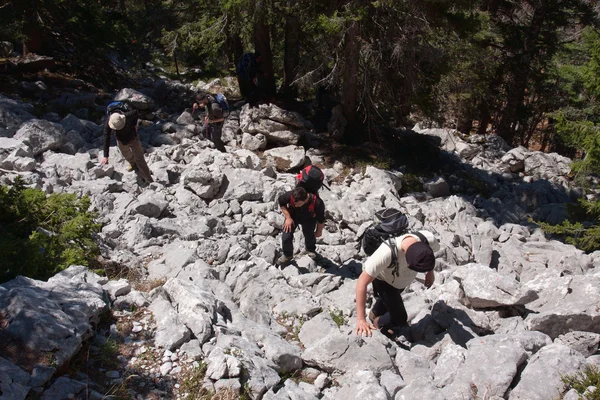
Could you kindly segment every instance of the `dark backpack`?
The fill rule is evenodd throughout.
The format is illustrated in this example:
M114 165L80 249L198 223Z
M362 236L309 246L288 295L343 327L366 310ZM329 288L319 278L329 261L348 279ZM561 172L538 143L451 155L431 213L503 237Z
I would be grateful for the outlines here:
M249 78L248 74L252 67L256 65L256 59L255 54L251 53L245 53L241 58L239 64L238 62L237 70L237 74L246 78Z
M328 188L324 183L324 174L321 169L313 165L309 165L300 171L296 176L296 186L305 188L304 189L308 192L316 195L321 187L324 186Z
M111 102L107 107L107 115L109 115L115 112L125 113L131 111L131 110L130 106L126 103L118 101L114 101L116 102Z
M217 95L216 93L215 99L219 104L224 114L228 114L228 113L230 109L227 99L223 94L219 93Z
M369 256L373 254L378 249L382 243L386 243L392 250L392 261L391 266L397 265L397 250L394 238L406 232L408 227L408 219L401 211L391 208L381 210L375 213L375 217L379 222L375 225L368 228L364 233L362 239L362 247L365 253Z
M211 96L209 98L209 102L207 106L207 110L208 112L209 118L214 119L224 118L225 114L223 109L220 103L215 97Z

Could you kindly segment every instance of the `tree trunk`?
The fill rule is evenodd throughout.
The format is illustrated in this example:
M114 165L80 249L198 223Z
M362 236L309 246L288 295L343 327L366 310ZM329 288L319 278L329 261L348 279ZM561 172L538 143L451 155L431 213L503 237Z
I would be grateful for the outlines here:
M549 117L548 122L546 129L542 132L542 136L540 146L540 151L545 152L549 151L550 150L549 145L552 141L552 138L555 133L554 125L553 123L553 119Z
M518 115L523 103L530 73L531 63L539 50L536 43L540 33L546 14L546 9L542 7L538 7L535 11L524 43L524 47L522 53L516 56L510 69L510 76L507 91L507 100L498 129L498 134L510 145L513 145L516 133L516 126L519 122L519 117Z
M179 72L177 56L176 55L176 51L174 51L173 54L173 58L176 70L177 77L179 78L180 76L180 72Z
M237 67L237 65L241 58L243 54L243 46L241 38L238 31L233 31L232 26L229 21L226 26L227 40L226 38L227 56L230 65L233 65L234 71Z
M285 35L284 76L282 87L282 94L288 99L294 99L297 95L297 89L295 85L291 85L296 78L298 68L300 61L300 47L301 25L297 15L286 15Z
M240 60L244 52L242 40L239 34L240 33L234 33L232 39L232 43L234 59L234 62L237 68L237 64Z
M524 147L529 148L530 143L533 137L538 130L538 125L543 123L544 112L540 111L532 120L531 124L528 128L525 135L522 143L521 143ZM542 132L547 128L543 127L539 130Z
M479 110L479 126L477 132L478 135L485 135L487 132L488 125L489 125L491 121L491 117L489 109L487 102L483 101L480 105Z
M343 77L342 96L343 100L342 105L343 114L347 121L346 130L343 138L345 142L353 143L357 138L357 126L358 88L358 74L359 68L360 46L359 40L360 26L359 21L353 21L346 34L345 40Z
M257 0L255 3L255 10L256 18L254 28L254 34L255 50L261 54L263 76L259 77L259 84L262 93L266 96L266 100L271 100L274 96L276 91L275 86L275 79L273 71L273 60L270 37L270 28L267 22L267 6L264 0Z
M460 116L459 116L456 129L460 132L464 134L469 135L473 126L473 118L470 116L472 115L464 114Z

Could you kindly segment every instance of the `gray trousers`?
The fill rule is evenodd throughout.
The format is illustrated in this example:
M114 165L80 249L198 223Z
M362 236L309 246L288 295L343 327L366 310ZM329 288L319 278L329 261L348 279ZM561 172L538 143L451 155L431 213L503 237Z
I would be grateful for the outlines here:
M204 123L201 130L205 138L213 142L215 148L222 152L226 152L225 146L222 140L222 132L224 121L220 122L214 123Z

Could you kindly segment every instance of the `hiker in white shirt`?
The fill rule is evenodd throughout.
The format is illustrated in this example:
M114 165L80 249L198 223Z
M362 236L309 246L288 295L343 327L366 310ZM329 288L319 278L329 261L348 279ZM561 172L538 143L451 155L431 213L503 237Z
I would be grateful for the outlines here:
M393 329L407 324L407 314L401 296L402 291L412 283L418 273L426 273L425 280L426 287L431 287L435 278L433 270L435 266L435 260L434 251L439 250L439 243L432 233L428 231L422 230L417 232L401 235L391 242L396 245L391 247L389 241L382 243L363 265L363 270L357 282L356 289L356 309L357 321L356 334L360 335L371 336L371 330L380 329L385 334L393 334ZM366 310L365 312L367 287L369 283L373 283L374 294L377 299L369 314L370 324L366 319ZM396 251L397 264L392 266L393 251Z

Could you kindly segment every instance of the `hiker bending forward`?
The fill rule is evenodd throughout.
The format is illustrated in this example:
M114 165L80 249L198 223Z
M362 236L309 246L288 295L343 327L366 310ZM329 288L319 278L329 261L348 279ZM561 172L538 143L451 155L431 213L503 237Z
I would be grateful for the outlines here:
M292 260L293 256L293 234L298 225L302 227L307 255L312 258L316 258L316 238L321 236L323 231L325 216L325 207L323 202L317 195L307 192L303 187L296 187L296 188L281 195L278 200L281 209L285 219L282 236L282 244L283 254L278 261L279 264L284 264Z
M214 96L207 94L196 96L196 103L193 104L192 116L197 109L205 108L206 112L203 125L202 130L206 138L213 142L216 149L222 152L226 152L225 146L222 140L222 131L224 123L224 112L219 103Z
M356 309L357 321L356 334L360 335L371 336L371 329L380 329L385 335L394 335L394 329L407 325L407 313L401 297L402 291L412 283L418 273L426 273L425 280L425 286L430 288L434 281L435 258L433 249L438 250L440 246L431 232L423 230L416 233L411 233L400 236L394 240L382 243L363 265L363 271L359 277L356 287ZM376 301L369 314L370 324L366 319L365 311L367 287L369 283L373 283L373 290ZM392 266L393 251L396 251L397 264Z
M138 169L139 175L148 183L153 182L150 171L144 157L144 150L139 139L138 133L138 113L136 109L131 109L124 104L121 108L110 111L104 125L104 138L103 157L101 160L101 166L108 163L111 132L114 132L117 144L123 156L129 163L128 170Z

